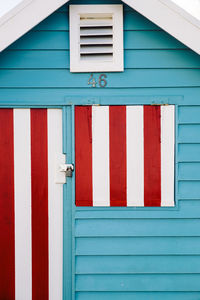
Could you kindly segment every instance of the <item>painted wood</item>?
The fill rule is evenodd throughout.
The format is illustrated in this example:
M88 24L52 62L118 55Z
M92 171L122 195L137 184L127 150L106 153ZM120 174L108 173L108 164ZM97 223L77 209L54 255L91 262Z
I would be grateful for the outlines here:
M167 0L157 1L150 3L146 6L138 2L134 2L131 0L126 0L121 2L128 4L131 8L135 9L140 13L146 17L151 20L156 24L198 53L199 53L199 46L197 42L197 38L199 33L198 29L199 23L190 12L184 10L178 5ZM48 3L48 5L43 5L39 2L31 3L24 9L18 12L17 9L17 5L13 10L12 17L7 20L6 24L4 23L1 29L4 33L6 32L7 39L1 43L1 50L3 50L25 33L36 25L51 13L53 12L63 4L65 4L60 0L55 1L57 2ZM31 18L30 16L33 11L40 13L36 13L37 17ZM183 31L183 28L187 28L187 32ZM170 18L172 23L167 22ZM19 20L24 20L20 24ZM196 37L191 40L191 36ZM64 2L67 3L69 0Z
M161 206L173 206L174 204L174 172L175 168L174 167L174 154L175 142L174 137L175 131L174 114L175 114L174 110L174 106L162 106L161 109ZM170 164L170 168L168 167Z
M186 46L182 44L166 33L162 31L124 31L124 39L125 43L124 48L127 49L186 49ZM7 49L27 50L27 49L31 50L33 49L46 50L55 49L53 50L63 49L64 50L69 49L69 35L64 31L52 31L54 32L48 31L30 31L25 36L18 40Z
M157 87L196 87L199 85L200 73L200 69L187 69L183 70L179 69L170 69L166 70L162 69L130 69L123 73L113 73L108 79L107 84L107 88L124 88ZM55 69L47 70L21 70L19 75L19 70L0 70L0 88L71 88L89 88L88 84L87 84L90 74L84 73L79 74L79 80L75 81L76 75L75 73L71 74L65 70L59 70ZM100 75L98 72L95 76L98 78Z
M157 1L154 0L147 3L137 0L136 1L130 0L125 0L124 2L129 5L143 15L158 25L173 36L181 41L199 54L200 53L200 49L199 45L197 41L198 37L199 22L189 11L185 10L180 6L176 3L167 0ZM192 32L193 39L191 39L190 33Z
M149 300L160 300L161 298L164 300L170 300L174 297L177 297L174 299L181 300L197 300L200 294L199 292L170 292L166 291L168 292L87 292L81 293L83 292L77 292L77 300L92 300L94 299L99 300L103 299L108 300L112 298L118 300L124 299L129 300L136 299L140 300L144 300L148 297Z
M126 156L127 158L126 145L126 106L110 106L109 109L109 157L110 161L109 165L110 171L109 169L110 177L110 206L127 206L127 161Z
M200 143L200 135L199 137L200 124L180 124L178 130L178 142L185 143Z
M75 106L76 116L76 134L75 138L76 150L76 201L77 206L107 206L115 207L131 205L157 206L161 206L161 196L164 206L174 206L174 173L172 172L174 163L174 112L173 107L167 106L163 110L161 106L150 106L145 105L140 107L118 105L119 106L93 106L91 116L91 106ZM127 177L130 184L133 188L130 196L130 187L127 189ZM161 113L164 121L167 113L171 118L167 118L167 122L161 121ZM129 161L127 161L127 156L131 157L131 173L129 166ZM138 107L141 113L136 119L134 113L138 113ZM162 184L163 190L161 195L161 174L164 184ZM127 194L132 198L127 204ZM127 111L129 111L128 122L127 121ZM142 174L138 181L138 173ZM102 129L104 125L104 134L102 134ZM104 199L108 197L108 204ZM99 202L94 199L103 199ZM130 123L130 116L132 121L135 123ZM141 128L136 131L135 128ZM136 195L134 190L136 186ZM102 156L105 160L101 160Z
M106 275L119 274L119 270L126 273L134 271L132 267L134 262L135 274L140 279L140 272L146 272L147 277L152 276L147 272L155 272L159 277L162 272L167 273L166 280L170 280L174 273L185 273L190 275L195 284L196 278L193 274L198 273L200 244L198 235L200 206L199 183L200 142L199 137L199 101L200 97L199 76L199 69L200 60L198 56L164 32L160 31L149 21L126 7L124 11L125 37L125 72L121 74L108 74L108 86L103 89L94 89L87 86L88 74L74 77L69 74L69 61L67 21L67 6L63 6L56 14L51 16L31 32L26 35L8 50L0 54L0 68L9 70L2 70L1 79L0 101L2 106L12 107L20 105L24 107L36 106L51 107L58 107L67 103L100 103L105 105L114 104L142 104L165 103L176 104L176 161L177 165L175 181L177 185L175 191L176 207L154 208L102 208L94 207L85 209L81 207L75 210L72 217L71 209L73 189L73 179L69 178L64 190L64 225L64 274L63 295L67 299L84 300L98 299L105 300L111 299L166 300L197 300L200 296L199 291L195 292L191 289L186 292L175 292L176 279L173 284L173 291L131 292L104 292L94 291L74 292L74 268L72 278L70 273L76 262L77 273L94 274L101 272ZM64 148L67 153L67 162L73 162L70 127L72 106L66 108L67 129L64 122ZM77 237L70 238L69 233L72 219L73 221L72 233L76 230ZM126 234L125 228L130 235L122 237L114 231L120 229L120 234ZM183 288L187 277L182 278ZM128 227L128 220L134 226ZM98 235L98 237L89 236L90 234ZM78 255L75 261L75 250ZM72 3L81 3L77 0ZM67 135L67 145L65 139Z
M108 238L102 237L95 238L89 237L85 238L83 237L76 239L76 255L110 255L111 257L117 255L200 255L200 238L198 237L147 237L121 237L109 237Z
M200 60L199 56L190 50L187 49L179 51L175 50L156 50L152 49L140 50L133 50L129 49L124 51L124 57L125 69L140 68L159 68L157 69L166 68L195 68L200 67ZM55 68L64 69L69 69L69 50L45 50L47 51L39 50L14 50L10 51L5 51L1 54L0 59L0 69L6 68L11 69L15 68L20 69L29 69L27 68L36 69L51 69Z
M187 105L189 106L179 106L179 113L178 115L179 119L179 123L185 124L189 123L188 124L194 123L192 124L199 123L200 123L200 106L191 106Z
M76 221L76 226L75 235L77 238L82 237L131 237L160 236L184 236L199 236L199 231L200 221L196 219L189 220L175 219L170 220L170 222L166 219L140 219L121 219L120 222L117 218L115 219L104 219L103 221L100 219L94 219L86 220L84 219ZM87 230L91 227L90 231Z
M123 41L123 5L93 5L70 5L69 9L70 23L70 28L69 32L70 40L70 72L118 72L124 70ZM109 23L103 17L107 14L113 17L108 21L112 23L112 39L104 36L103 41L101 36L99 34L105 34L105 28L99 27L97 35L95 25L101 19L102 27ZM111 49L112 55L106 60L104 54L108 51L108 47L102 47L106 40L111 44ZM93 30L88 30L81 28L81 24L85 26L87 25L92 26L93 24ZM88 55L82 56L81 53L88 53ZM83 22L80 16L85 16ZM87 56L92 53L96 55ZM102 15L98 15L100 11ZM80 35L84 33L84 37ZM92 14L94 18L91 18ZM88 44L89 42L89 46L85 46ZM99 46L100 42L102 46ZM93 38L91 35L92 31Z
M198 282L200 278L199 274L173 274L169 275L161 274L142 275L144 274L136 275L111 275L77 275L77 279L76 290L79 291L114 291L112 290L119 291L173 291L194 291L199 292L199 286Z
M200 195L200 192L199 187L200 181L198 180L189 180L183 181L179 180L178 185L178 197L181 199L199 199Z
M0 173L0 240L1 245L0 248L0 294L2 299L6 299L10 300L15 299L15 247L14 236L15 232L14 221L14 164L13 125L13 109L2 109L0 112L0 166L1 164Z
M66 2L65 0L59 0L53 1L51 0L46 3L42 3L38 0L32 1L24 0L19 3L19 5L15 5L13 9L9 14L10 17L6 21L1 19L0 22L4 22L1 26L0 30L5 34L6 38L1 40L0 45L0 50L2 51L17 39L23 35L48 16Z
M178 149L179 159L180 161L189 162L187 161L195 162L199 162L200 152L200 143L198 144L199 143L194 144L196 143L181 143L183 144L179 144Z
M48 247L48 217L49 219L48 210L48 154L47 147L48 149L47 132L47 109L32 109L31 112L31 180L32 212L32 300L48 300L49 296L49 275L48 256L49 252Z
M92 170L93 178L93 206L110 206L110 191L109 168L109 106L101 107L97 107L93 106L92 109L92 154L93 166Z
M49 294L49 300L62 300L63 278L63 185L55 183L55 165L57 158L62 152L62 132L63 134L62 125L62 110L58 109L48 109L47 113L48 125L47 131L48 139L48 205L49 227Z
M127 206L144 206L144 148L144 144L143 108L142 106L128 106L127 109Z
M143 118L144 126L144 206L161 206L161 141L160 143L161 137L161 124L160 120L161 116L161 108L158 106L144 106L144 114Z
M14 171L15 179L14 177L15 187L14 189L15 193L15 300L32 300L32 264L31 260L32 254L32 237L31 214L31 152L30 145L31 147L30 128L30 109L15 109L14 112Z
M139 14L135 11L125 6L124 8L126 17L124 21L124 29L127 30L160 30L160 28L141 15ZM67 7L67 11L58 11L53 14L48 18L46 19L33 29L36 30L65 30L69 30L68 17L68 5ZM114 4L121 4L120 0L119 2ZM107 4L106 2L103 4Z
M179 180L200 180L200 162L181 162L180 164L179 162L178 172L178 176Z
M192 274L199 273L200 267L200 261L199 256L168 256L170 255L162 256L125 256L113 256L111 260L111 256L78 256L76 259L76 273L79 274L142 274L156 274L169 274L173 273L180 274Z
M130 95L131 89L114 88L98 89L98 90L88 87L81 90L81 95L79 94L79 90L75 88L70 88L70 96L66 94L66 90L62 88L39 88L5 88L1 89L0 97L1 103L1 107L49 107L47 106L60 108L64 105L71 105L71 103L88 105L90 103L105 105L111 104L115 102L119 105L142 104L169 103L169 104L178 105L178 102L185 106L188 102L191 105L199 105L200 88L196 87L189 88L185 87L171 88L140 88L134 89L133 95ZM184 92L184 97L179 95Z
M93 177L92 166L92 108L89 106L85 107L81 107L77 106L75 110L75 142L76 174L76 206L92 206L93 202L93 195L92 197L93 190L92 183L93 185L92 175Z
M74 229L74 212L75 202L71 201L72 198L74 198L74 194L75 188L74 181L69 176L67 183L63 187L63 248L63 299L72 299L74 296L74 282L75 278L74 273L74 265L75 261L74 257L75 241L74 236L72 233ZM71 126L75 120L74 113L74 108L71 106L67 106L63 108L63 137L68 137L63 139L63 153L67 153L66 160L67 163L75 163L75 153L72 153L72 149L74 146L74 140L75 130ZM65 234L66 231L69 234Z
M122 219L171 219L181 219L181 218L186 220L191 219L198 218L198 213L200 206L199 200L191 199L183 199L185 200L178 199L178 207L166 208L165 209L159 208L143 208L145 207L140 208L136 207L136 208L114 209L109 210L107 209L97 210L91 209L91 210L87 208L87 210L77 209L75 216L75 220L84 219L86 220L91 219L103 219L101 220L110 219L118 219L119 221Z
M1 132L0 137L0 149L3 159L1 163L1 182L3 182L1 189L1 211L0 215L1 235L1 248L0 253L2 276L0 287L1 294L4 299L29 300L46 296L48 300L56 298L62 300L62 268L63 252L62 248L63 244L63 224L62 220L63 210L62 206L63 198L63 186L55 183L55 154L62 154L62 110L58 109L22 109L17 109L0 109L1 121L0 128ZM47 164L47 154L49 159Z

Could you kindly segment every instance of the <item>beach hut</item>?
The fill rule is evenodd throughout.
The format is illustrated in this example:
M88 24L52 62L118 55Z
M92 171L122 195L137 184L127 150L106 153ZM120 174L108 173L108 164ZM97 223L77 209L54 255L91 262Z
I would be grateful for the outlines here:
M0 267L0 300L200 300L200 92L200 22L195 11L188 10L171 0L73 0L28 1L24 0L0 15Z

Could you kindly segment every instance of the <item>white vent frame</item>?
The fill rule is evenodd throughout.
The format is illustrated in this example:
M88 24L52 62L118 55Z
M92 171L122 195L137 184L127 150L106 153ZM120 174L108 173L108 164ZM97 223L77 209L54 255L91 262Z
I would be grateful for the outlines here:
M122 72L124 69L124 60L123 37L123 5L70 5L70 71L73 72ZM112 42L113 46L112 59L109 60L89 59L82 60L80 52L80 16L87 16L88 14L91 15L91 14L102 15L102 17L109 15L112 16L112 24L113 38ZM100 56L103 55L103 52L98 55Z

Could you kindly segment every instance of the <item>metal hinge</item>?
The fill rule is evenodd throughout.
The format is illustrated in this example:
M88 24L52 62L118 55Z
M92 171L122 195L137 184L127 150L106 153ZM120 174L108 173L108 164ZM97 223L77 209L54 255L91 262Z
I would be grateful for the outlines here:
M63 172L64 172L66 177L72 177L72 173L74 170L74 165L72 164L60 164L60 170L58 171Z

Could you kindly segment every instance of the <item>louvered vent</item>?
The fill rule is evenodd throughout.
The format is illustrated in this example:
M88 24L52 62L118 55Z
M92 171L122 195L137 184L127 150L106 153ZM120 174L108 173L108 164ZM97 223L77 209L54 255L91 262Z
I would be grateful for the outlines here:
M123 71L123 5L71 5L70 8L70 72L96 72L119 71Z
M113 19L112 15L90 14L85 16L83 15L80 16L80 60L95 60L112 61L113 57Z

